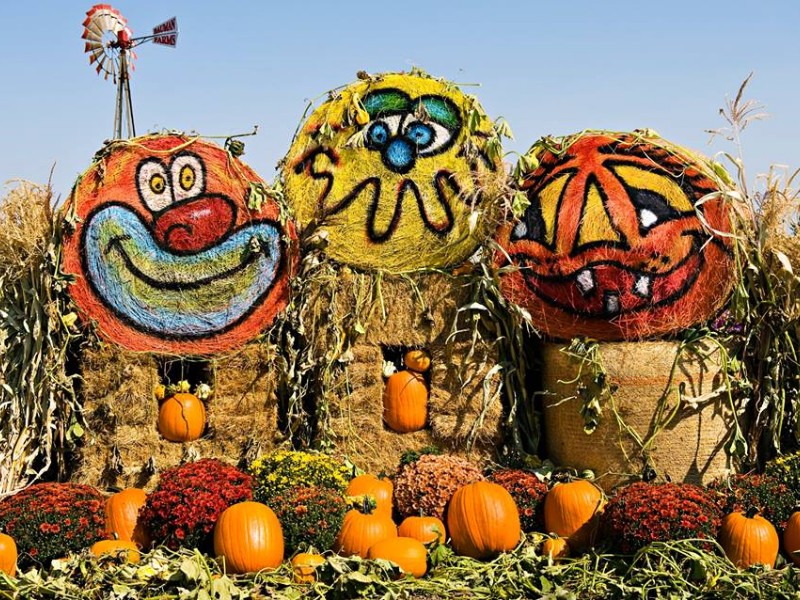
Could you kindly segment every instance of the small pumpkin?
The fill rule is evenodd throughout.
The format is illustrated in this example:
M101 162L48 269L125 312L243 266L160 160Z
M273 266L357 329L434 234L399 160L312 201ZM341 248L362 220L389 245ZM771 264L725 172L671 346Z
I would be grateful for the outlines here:
M602 491L594 484L586 480L575 480L567 482L557 482L545 496L544 509L544 523L546 531L567 539L571 549L577 552L581 552L591 546L596 538L599 521L599 512L603 505L604 500Z
M376 512L383 512L391 515L393 504L393 485L391 479L381 476L376 476L372 474L364 474L356 477L351 480L345 492L345 496L361 496L365 495L373 497L377 503Z
M138 515L139 511L146 501L146 493L140 488L128 488L109 497L106 502L106 532L109 537L125 541L132 541L142 548L150 546L150 538L143 523L138 521Z
M161 435L166 439L173 442L188 442L200 438L205 427L206 417L206 412L202 401L193 394L180 392L168 398L161 405L158 418L158 429Z
M90 548L91 553L98 557L105 555L124 556L128 563L137 563L141 560L139 550L135 543L129 540L101 540L94 543Z
M389 428L400 433L406 433L424 429L427 417L428 390L421 374L407 370L402 370L390 376L386 383L383 394L384 420Z
M800 510L792 514L788 520L783 536L783 541L784 549L796 566L800 566Z
M291 563L293 570L293 575L295 583L313 583L316 579L316 569L327 561L322 555L315 553L300 553L291 558Z
M370 547L374 544L387 538L397 537L397 527L389 515L383 512L373 511L369 503L369 499L365 496L361 506L357 509L351 509L346 515L341 529L334 543L333 551L345 556L352 556L356 555L366 559Z
M431 357L428 351L424 349L413 349L407 351L404 356L404 364L407 369L420 373L423 373L429 370L431 363Z
M410 516L403 520L398 529L398 535L402 537L408 537L416 539L425 544L436 542L444 543L446 538L446 530L443 522L438 518L434 516Z
M283 562L284 548L284 540L281 526L275 513L265 504L251 501L245 501L234 504L223 511L214 527L213 541L215 556L224 558L227 571L233 573L243 573L254 572L269 568L276 568Z
M398 565L403 572L418 578L424 576L427 571L427 551L424 545L417 539L406 537L395 537L385 539L374 544L368 549L367 558L372 560L379 559L387 560Z
M561 560L570 556L570 549L566 539L559 537L549 537L543 542L541 550L542 555L547 557L554 562L559 562Z
M447 529L450 534L452 545L456 553L478 559L492 558L502 552L512 550L519 542L521 535L521 528L517 506L509 492L499 485L488 481L478 481L466 485L457 490L450 501L447 513Z
M16 572L16 565L18 554L16 543L12 537L4 533L0 533L0 571L4 572L10 577L14 577Z
M721 526L718 540L729 560L739 569L746 569L755 564L763 564L770 568L774 567L779 550L779 538L774 526L766 519L757 514L758 508L752 507L745 512L734 512L724 517Z

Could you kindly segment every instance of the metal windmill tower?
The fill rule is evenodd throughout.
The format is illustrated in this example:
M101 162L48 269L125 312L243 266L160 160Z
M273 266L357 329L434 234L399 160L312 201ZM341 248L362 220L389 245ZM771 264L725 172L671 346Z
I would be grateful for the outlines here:
M130 73L134 68L133 64L136 58L133 48L147 41L166 46L175 47L177 43L178 32L177 19L174 17L154 27L152 35L133 37L131 29L127 25L127 20L115 9L107 4L97 4L87 11L83 25L84 29L82 37L86 42L84 51L90 54L89 59L90 64L95 64L97 73L103 73L105 79L112 78L117 87L114 126L114 139L122 139L124 129L129 137L136 136L130 85Z

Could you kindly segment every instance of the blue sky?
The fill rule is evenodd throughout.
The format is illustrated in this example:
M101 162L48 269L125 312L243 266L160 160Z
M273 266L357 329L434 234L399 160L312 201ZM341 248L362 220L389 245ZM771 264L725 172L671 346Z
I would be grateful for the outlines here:
M623 130L650 127L669 140L708 154L733 148L721 139L709 147L706 130L724 125L717 111L751 71L755 73L747 95L765 104L770 119L752 124L744 133L744 156L750 181L776 163L800 168L800 47L797 43L800 3L796 0L752 2L706 0L663 2L598 0L497 2L417 0L394 3L352 1L250 2L235 0L208 2L111 0L137 35L148 34L153 26L177 14L180 30L177 50L148 44L140 47L131 86L138 134L165 129L194 130L206 135L229 135L260 127L256 138L246 138L246 160L265 178L273 180L275 163L284 155L308 101L352 80L359 69L371 72L406 70L414 65L457 82L482 84L465 88L478 96L491 117L505 116L516 136L506 150L524 152L539 136L568 134L588 128ZM83 50L81 23L92 2L45 1L4 3L0 13L3 34L0 38L0 183L19 178L45 183L54 164L53 184L55 194L65 198L77 175L89 166L93 154L112 133L115 87L94 73Z

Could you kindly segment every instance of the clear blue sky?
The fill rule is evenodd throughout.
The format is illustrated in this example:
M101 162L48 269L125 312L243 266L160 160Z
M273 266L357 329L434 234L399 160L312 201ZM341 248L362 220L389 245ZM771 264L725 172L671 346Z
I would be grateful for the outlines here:
M800 0L750 2L705 0L667 2L598 0L498 2L413 0L397 3L307 0L274 2L112 0L137 35L148 34L153 26L177 14L181 31L177 50L148 44L139 48L132 88L138 134L168 128L220 135L243 132L258 124L259 136L248 139L245 158L264 178L273 179L275 164L285 153L308 100L352 79L358 69L372 72L407 69L414 65L457 82L482 84L474 89L491 117L505 116L517 137L505 149L522 152L541 135L571 133L587 128L617 129L652 128L669 140L709 154L731 147L721 142L708 147L705 130L723 125L716 111L752 70L755 74L748 94L764 103L771 117L745 131L744 152L750 180L774 163L800 168L800 44ZM112 133L115 87L94 73L83 50L81 21L93 2L42 0L34 2L4 2L0 14L0 183L17 178L45 182L54 163L54 192L65 198L76 176L88 166L94 153Z

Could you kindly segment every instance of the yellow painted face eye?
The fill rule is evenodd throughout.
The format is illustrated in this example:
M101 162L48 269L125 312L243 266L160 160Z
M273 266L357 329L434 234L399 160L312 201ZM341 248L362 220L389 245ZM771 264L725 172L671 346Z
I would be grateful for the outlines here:
M195 171L191 166L187 164L182 167L180 171L180 185L183 190L188 191L191 189L195 182Z
M162 194L166 188L166 180L162 175L158 174L154 174L151 178L149 184L150 189L153 193L158 194Z

